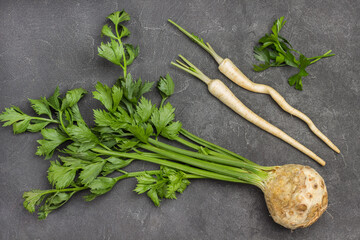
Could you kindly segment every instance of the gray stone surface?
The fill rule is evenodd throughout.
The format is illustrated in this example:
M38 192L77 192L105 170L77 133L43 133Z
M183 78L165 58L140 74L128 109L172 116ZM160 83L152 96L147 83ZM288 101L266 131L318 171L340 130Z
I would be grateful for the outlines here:
M97 47L101 41L100 32L106 16L113 11L126 9L133 18L127 25L133 35L126 41L140 45L141 53L130 69L133 75L152 82L169 72L176 82L176 93L171 100L176 109L177 118L189 130L204 138L228 148L262 165L280 165L290 163L305 164L315 168L325 179L329 193L329 208L319 221L309 228L292 232L275 224L269 216L261 191L251 186L206 180L194 180L187 190L176 200L165 200L158 209L144 196L139 196L132 191L136 181L127 180L120 183L109 193L89 203L83 201L80 194L59 210L50 214L47 220L41 221L22 208L22 193L30 189L49 189L46 177L49 162L34 155L40 135L28 133L14 136L10 128L0 128L0 171L0 239L292 239L360 239L360 189L359 184L360 158L360 84L359 80L360 66L360 1L349 1L164 1L52 1L0 0L0 109L13 105L18 106L28 113L32 112L27 99L50 95L57 85L64 91L78 86L92 91L97 80L111 85L121 73L118 68L97 56ZM304 91L300 92L288 86L287 79L295 70L287 68L272 69L257 74L250 69L254 62L252 48L258 39L269 30L273 21L284 15L288 21L283 33L295 47L308 56L317 56L332 48L336 56L319 62L309 68L310 76L304 80ZM267 96L252 93L239 88L218 72L214 61L201 49L167 23L168 17L209 41L221 56L230 58L255 82L268 84L278 90L291 104L311 117L315 123L341 150L342 154L336 154L310 132L304 123L284 112ZM242 101L260 115L306 145L328 162L324 168L290 146L250 124L225 107L208 93L204 84L193 77L170 66L178 54L183 54L211 77L222 79ZM91 109L100 106L90 95L81 100L80 106L87 121L92 122ZM152 93L147 96L158 102L158 94ZM144 168L149 164L137 163L137 167Z

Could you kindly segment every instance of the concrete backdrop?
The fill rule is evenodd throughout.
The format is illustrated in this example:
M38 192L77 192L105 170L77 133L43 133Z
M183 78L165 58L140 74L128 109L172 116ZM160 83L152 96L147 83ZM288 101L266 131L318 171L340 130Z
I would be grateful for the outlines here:
M49 163L34 154L40 134L29 133L13 136L11 128L0 128L0 171L0 239L360 239L360 189L359 184L360 158L360 84L359 80L360 64L360 1L205 1L162 1L158 0L124 1L34 1L0 0L0 110L12 105L19 106L25 113L33 113L27 100L51 95L57 85L64 91L77 87L93 91L97 81L111 85L122 72L119 68L97 56L97 48L102 40L100 32L107 15L114 11L125 9L133 18L126 25L133 34L125 41L140 46L140 55L129 69L133 75L148 81L156 81L162 74L171 73L177 88L170 101L176 108L176 119L182 122L184 127L202 137L236 152L262 165L304 164L313 167L324 177L329 193L329 208L312 227L292 232L278 225L270 218L261 191L252 186L207 180L195 180L177 200L164 200L159 208L155 207L146 196L139 196L133 191L135 180L125 180L116 185L112 191L92 202L85 202L82 198L85 193L76 195L61 209L50 214L46 221L40 221L22 207L22 193L31 189L46 189L50 187L45 176ZM310 75L304 79L304 90L300 92L289 86L286 79L297 71L290 68L275 68L259 73L252 72L253 56L252 49L258 39L270 31L273 20L285 15L287 22L282 33L296 48L307 56L318 56L331 49L337 56L322 60L308 68ZM202 82L170 65L179 53L185 56L211 77L222 79L248 107L307 146L328 162L323 168L300 152L278 139L245 121L210 95ZM252 93L238 87L220 73L214 60L167 22L169 17L190 31L197 33L212 45L220 56L231 58L247 76L255 82L268 84L278 90L291 105L307 114L315 123L342 151L337 155L312 133L302 121L282 111L268 96ZM101 106L88 94L79 104L87 123L92 124L92 109ZM142 169L153 168L150 164L136 163L132 168ZM158 93L154 92L146 96L159 103Z

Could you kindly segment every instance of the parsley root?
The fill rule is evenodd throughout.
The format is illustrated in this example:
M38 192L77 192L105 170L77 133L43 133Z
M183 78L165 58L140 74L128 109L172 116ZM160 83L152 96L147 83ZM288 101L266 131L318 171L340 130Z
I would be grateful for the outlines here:
M224 59L218 55L210 45L209 43L204 43L203 39L191 34L170 19L168 21L178 28L182 32L192 40L208 52L216 61L219 65L218 69L227 77L232 81L241 87L245 89L253 92L266 94L270 95L277 104L285 111L297 117L302 120L308 125L312 132L324 142L332 149L336 152L340 154L340 150L318 129L314 124L310 118L303 113L289 105L281 95L275 90L267 85L254 83L241 72L232 61L228 58Z
M325 165L325 161L303 145L291 137L281 130L257 115L243 104L231 91L223 82L217 79L211 80L204 74L194 65L187 60L183 56L179 55L180 57L186 64L179 61L176 63L172 62L173 65L195 76L207 84L209 92L234 111L241 116L250 122L262 129L279 138L297 149L316 161L323 166Z

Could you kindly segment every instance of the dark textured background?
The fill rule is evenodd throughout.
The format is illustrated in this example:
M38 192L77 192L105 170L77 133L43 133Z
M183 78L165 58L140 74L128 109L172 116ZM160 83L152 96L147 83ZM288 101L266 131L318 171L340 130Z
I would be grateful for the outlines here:
M359 81L360 57L360 1L205 1L109 1L32 1L0 0L0 109L13 105L20 106L27 114L32 112L27 99L50 95L57 85L64 91L79 86L93 92L96 81L112 84L121 73L120 69L97 56L97 47L101 41L100 32L106 16L116 10L126 9L133 18L127 25L132 34L126 41L140 45L141 54L130 68L132 75L152 82L169 72L175 80L176 92L170 101L176 108L177 119L189 130L208 140L226 147L258 163L265 165L280 165L290 163L306 164L315 168L325 179L329 193L329 208L312 227L291 232L274 223L269 216L261 191L251 186L206 180L195 180L178 200L165 200L159 208L154 207L146 196L139 196L132 191L136 182L128 179L120 183L109 193L89 203L83 201L80 194L59 210L50 214L47 220L41 222L22 207L22 193L33 188L44 189L49 188L46 177L49 162L34 155L40 135L28 133L14 136L10 128L0 128L1 149L0 174L0 239L233 239L360 239L360 189L359 184L360 158L360 85ZM296 91L287 84L287 78L296 71L288 68L271 69L261 73L252 72L251 66L254 62L252 49L257 40L270 30L273 21L283 15L288 21L282 33L299 50L308 56L317 56L331 48L337 56L320 61L309 68L310 76L304 80L304 92ZM260 115L306 145L327 161L326 167L321 167L300 152L247 122L225 107L208 93L204 84L187 74L168 65L179 54L183 54L211 77L222 79L244 103ZM249 78L259 83L266 83L278 90L290 104L307 114L315 123L341 150L342 154L336 154L310 132L303 122L282 111L268 96L251 93L239 88L218 72L214 61L201 49L167 23L169 17L189 30L197 33L210 42L221 56L231 58ZM92 121L92 109L101 106L88 95L80 103L81 110L88 122ZM155 101L160 100L155 92L147 95ZM138 167L143 168L149 165L138 163Z

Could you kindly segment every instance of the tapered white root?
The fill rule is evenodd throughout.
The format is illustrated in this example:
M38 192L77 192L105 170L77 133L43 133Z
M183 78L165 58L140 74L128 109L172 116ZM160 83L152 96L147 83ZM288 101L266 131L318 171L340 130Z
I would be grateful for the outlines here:
M311 120L311 119L304 114L298 110L289 105L281 95L275 90L267 85L254 83L243 74L230 59L224 59L219 65L219 70L226 76L235 83L241 87L253 92L262 93L270 95L279 106L285 111L299 118L304 121L308 125L312 132L328 145L332 149L336 152L340 154L340 150L319 130Z
M251 110L244 105L231 91L222 81L217 79L207 82L209 92L234 111L241 116L250 122L262 129L281 139L305 154L323 166L325 165L325 161L319 157L314 153L310 150L278 128L273 125L257 115Z

